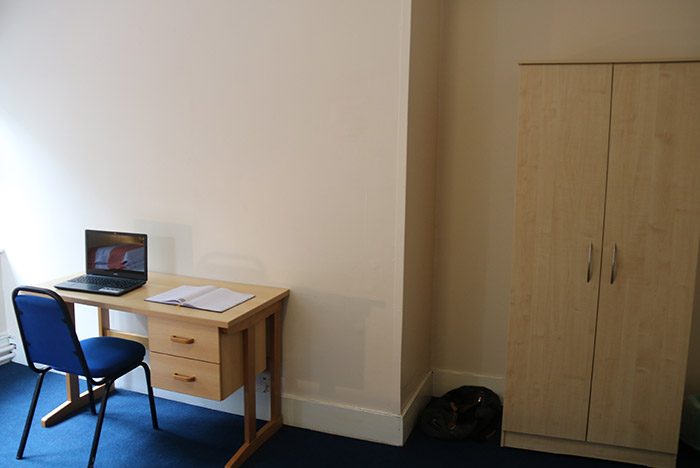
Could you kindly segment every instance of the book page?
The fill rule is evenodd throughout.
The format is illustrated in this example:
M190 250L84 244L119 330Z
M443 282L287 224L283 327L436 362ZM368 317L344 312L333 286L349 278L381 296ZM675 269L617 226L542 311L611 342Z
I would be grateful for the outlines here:
M254 297L255 295L236 292L223 288L219 288L184 303L182 304L185 306L218 312L222 312L248 300Z
M213 286L192 286L184 285L153 296L146 299L147 301L171 304L183 304L191 301L202 295L203 295L217 289Z

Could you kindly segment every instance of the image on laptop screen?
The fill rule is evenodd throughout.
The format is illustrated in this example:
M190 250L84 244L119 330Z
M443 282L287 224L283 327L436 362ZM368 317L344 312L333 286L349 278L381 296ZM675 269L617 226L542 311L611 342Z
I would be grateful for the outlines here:
M85 230L86 260L86 273L92 274L123 277L121 278L146 279L147 270L146 234L121 233L104 231Z

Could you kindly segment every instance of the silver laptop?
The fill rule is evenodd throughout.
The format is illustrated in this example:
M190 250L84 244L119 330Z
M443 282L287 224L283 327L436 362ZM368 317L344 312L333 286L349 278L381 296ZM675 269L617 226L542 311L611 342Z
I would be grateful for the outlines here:
M89 230L85 230L85 252L86 274L55 285L59 289L79 291L118 296L138 288L147 282L147 234Z

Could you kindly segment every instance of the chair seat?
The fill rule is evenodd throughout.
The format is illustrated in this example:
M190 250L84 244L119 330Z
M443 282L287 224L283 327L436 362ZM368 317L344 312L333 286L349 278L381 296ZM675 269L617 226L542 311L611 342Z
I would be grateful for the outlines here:
M145 350L144 346L137 342L115 337L94 337L80 341L89 370L94 378L117 375L125 369L139 365L142 362L145 355Z

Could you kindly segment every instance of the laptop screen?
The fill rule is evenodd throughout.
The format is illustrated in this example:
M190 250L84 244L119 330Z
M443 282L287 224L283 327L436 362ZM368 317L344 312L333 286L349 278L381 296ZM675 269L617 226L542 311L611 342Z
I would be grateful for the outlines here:
M147 234L111 232L107 231L85 230L86 260L86 273L93 274L143 280L147 280Z

